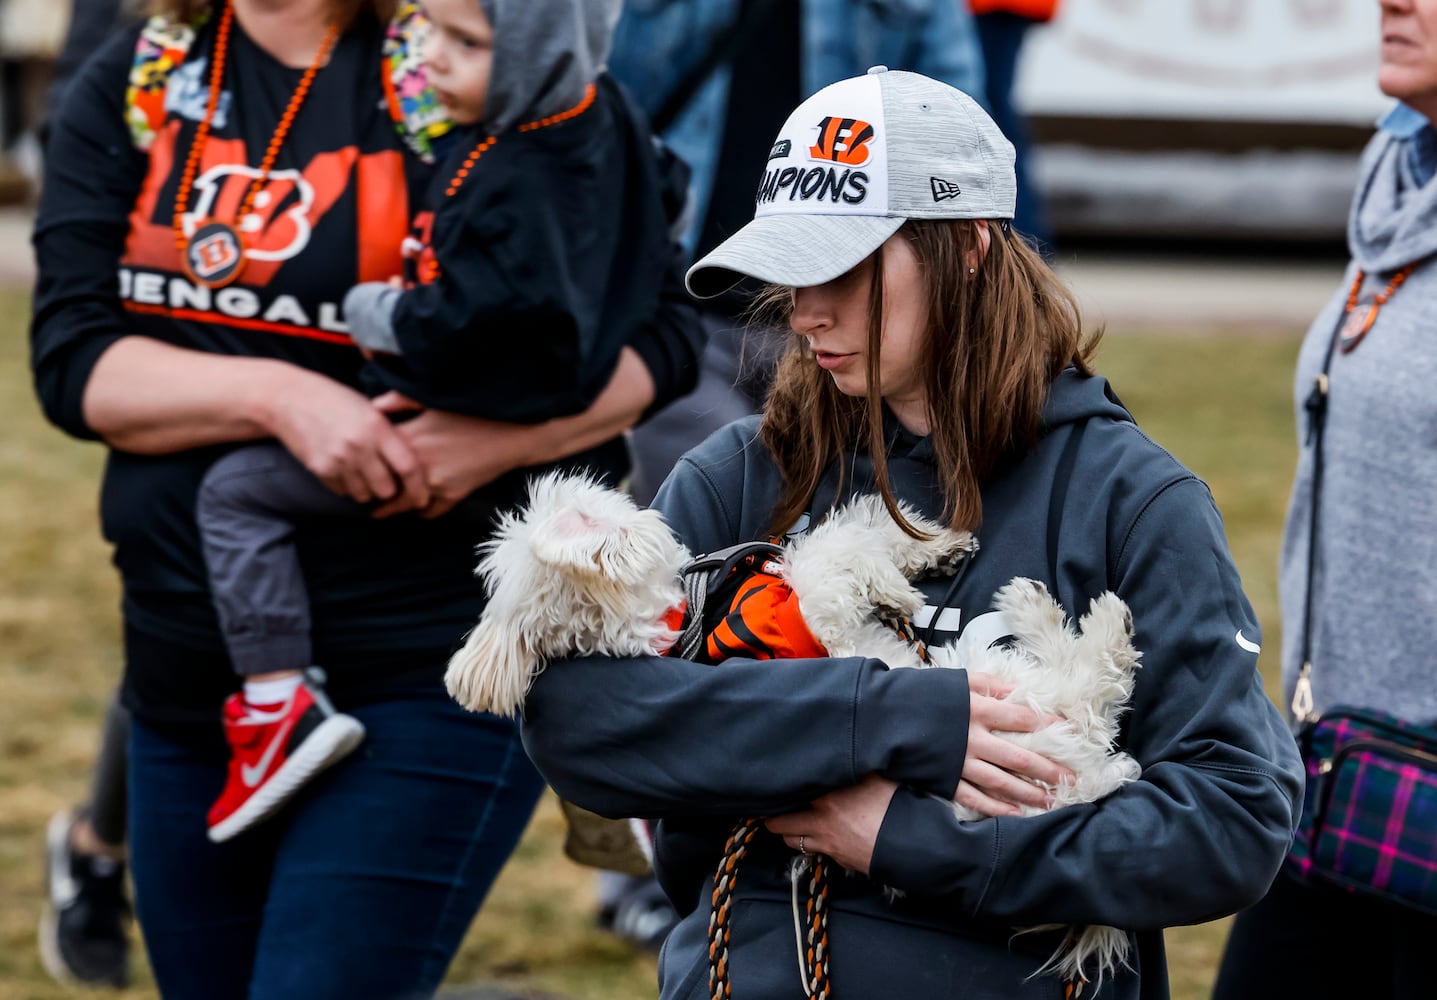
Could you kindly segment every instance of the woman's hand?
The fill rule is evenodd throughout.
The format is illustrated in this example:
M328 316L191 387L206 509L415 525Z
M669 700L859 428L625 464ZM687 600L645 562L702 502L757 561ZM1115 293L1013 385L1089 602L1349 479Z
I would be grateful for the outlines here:
M1043 785L1050 787L1075 778L1070 770L1016 745L997 734L1001 732L1033 732L1062 721L1059 717L1042 715L1026 707L1003 700L1016 686L985 674L969 673L970 714L967 752L961 778L954 797L959 804L988 816L1019 815L1021 805L1043 808L1050 804L1051 794Z
M847 869L868 875L879 831L897 784L874 773L855 786L828 793L815 800L808 809L771 818L765 821L766 828L783 838L788 847L808 853L822 853Z
M428 409L392 390L370 402L374 412L390 414L418 410L419 415L393 427L422 466L428 498L426 504L414 503L407 492L374 510L375 517L385 517L416 508L424 518L434 518L446 513L470 493L510 471L542 460L533 446L535 426L510 424Z
M304 380L297 391L288 392L282 405L276 405L271 423L274 436L331 490L364 503L377 500L423 508L432 500L428 482L413 448L382 413L375 409L364 395L330 378L296 370Z
M424 409L416 402L393 390L371 401L376 410L388 414L420 410L418 416L396 428L425 468L431 497L427 506L411 501L408 492L374 511L378 518L417 508L426 517L440 517L471 492L515 469L547 463L585 451L617 436L634 425L655 396L654 382L644 362L633 348L622 348L615 371L605 388L585 412L530 425L509 423Z
M207 445L276 438L331 490L366 504L377 499L419 508L431 501L426 479L414 451L390 422L359 392L322 374L276 359L225 356L179 347L138 335L124 337L112 344L95 363L85 390L82 407L87 424L113 448L138 454L170 454Z

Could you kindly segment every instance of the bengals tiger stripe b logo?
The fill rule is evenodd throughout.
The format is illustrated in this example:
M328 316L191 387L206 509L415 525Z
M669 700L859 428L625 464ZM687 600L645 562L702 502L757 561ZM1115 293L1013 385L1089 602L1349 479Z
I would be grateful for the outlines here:
M870 158L869 145L875 136L875 130L869 123L855 119L829 116L822 119L817 126L817 140L809 149L810 159L830 161L851 167L863 166Z
M728 611L706 639L706 652L711 662L717 663L734 656L755 659L783 659L824 657L828 653L808 629L791 588L780 576L781 568L771 561L765 561L760 569L754 570L740 585L733 597Z

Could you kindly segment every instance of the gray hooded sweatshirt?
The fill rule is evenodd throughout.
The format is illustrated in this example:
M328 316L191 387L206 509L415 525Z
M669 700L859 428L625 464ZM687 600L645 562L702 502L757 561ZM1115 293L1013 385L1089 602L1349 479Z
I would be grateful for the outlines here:
M552 115L577 104L586 86L595 80L607 59L622 0L478 0L495 34L495 49L483 124L486 133L498 134L518 124Z
M525 705L523 736L528 755L560 796L605 815L660 818L655 853L660 882L683 918L667 940L658 966L662 1000L706 997L713 872L736 817L782 814L877 771L899 783L876 838L869 879L853 873L830 882L832 971L835 995L852 998L961 998L965 1000L1055 1000L1063 986L1038 970L1056 945L1042 934L1013 934L1014 926L1062 921L1132 928L1130 964L1083 1000L1168 1000L1162 927L1205 921L1250 905L1266 892L1289 847L1303 783L1297 749L1255 670L1261 633L1227 549L1222 523L1207 487L1141 432L1104 381L1068 370L1053 383L1039 443L984 484L978 553L958 577L920 580L928 607L916 619L936 644L966 633L1000 639L1009 629L994 612L993 595L1016 575L1043 581L1075 621L1104 589L1117 593L1131 609L1143 658L1120 743L1143 765L1143 777L1101 802L1062 808L1039 817L959 822L948 805L966 756L969 708L967 678L962 671L894 669L860 658L725 661L718 669L670 657L554 661L537 677ZM680 460L653 503L692 552L709 552L763 536L783 477L759 439L755 417L728 425ZM751 843L736 876L729 956L735 995L747 1000L802 1000L787 871L795 852L766 832ZM915 437L889 421L887 464L895 495L931 517L943 508L940 464L931 439ZM866 454L848 454L850 490L871 492L874 473ZM829 478L812 510L823 511L836 490Z
M1437 182L1432 179L1437 143L1431 125L1400 105L1365 149L1349 222L1348 242L1352 258L1344 282L1310 328L1300 353L1295 384L1299 457L1280 559L1284 686L1289 704L1301 663L1311 513L1313 455L1304 405L1359 270L1365 275L1355 314L1364 315L1398 270L1415 261L1418 267L1382 308L1371 330L1350 353L1333 353L1319 513L1319 536L1313 561L1312 681L1317 711L1341 705L1375 708L1415 721L1437 720L1437 390L1437 273L1430 259L1437 250Z

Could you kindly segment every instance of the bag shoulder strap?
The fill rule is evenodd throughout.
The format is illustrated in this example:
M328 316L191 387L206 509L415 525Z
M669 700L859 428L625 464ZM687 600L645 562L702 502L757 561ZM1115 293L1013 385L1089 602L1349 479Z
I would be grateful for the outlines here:
M434 162L439 141L453 130L453 124L424 72L422 54L429 25L416 0L404 0L387 27L382 52L381 76L386 104L397 132L406 145L426 163ZM166 93L171 73L184 62L200 29L210 17L206 11L190 22L175 22L164 16L154 16L144 24L136 43L125 95L125 115L135 147L148 152L166 117Z
M1342 310L1339 314L1327 344L1321 368L1303 404L1307 419L1306 439L1313 452L1308 535L1306 578L1301 635L1301 665L1290 708L1295 723L1299 725L1317 720L1312 689L1311 623L1312 625L1315 556L1319 530L1319 499L1323 476L1323 442L1330 383L1330 372L1337 345L1350 310Z

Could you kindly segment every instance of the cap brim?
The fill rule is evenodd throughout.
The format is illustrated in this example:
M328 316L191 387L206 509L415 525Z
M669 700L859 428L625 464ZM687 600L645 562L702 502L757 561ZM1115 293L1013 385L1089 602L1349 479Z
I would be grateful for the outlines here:
M757 217L695 264L686 273L686 287L697 298L710 298L723 293L746 277L772 284L793 287L810 287L833 280L859 265L904 224L903 217L846 215L791 215Z

